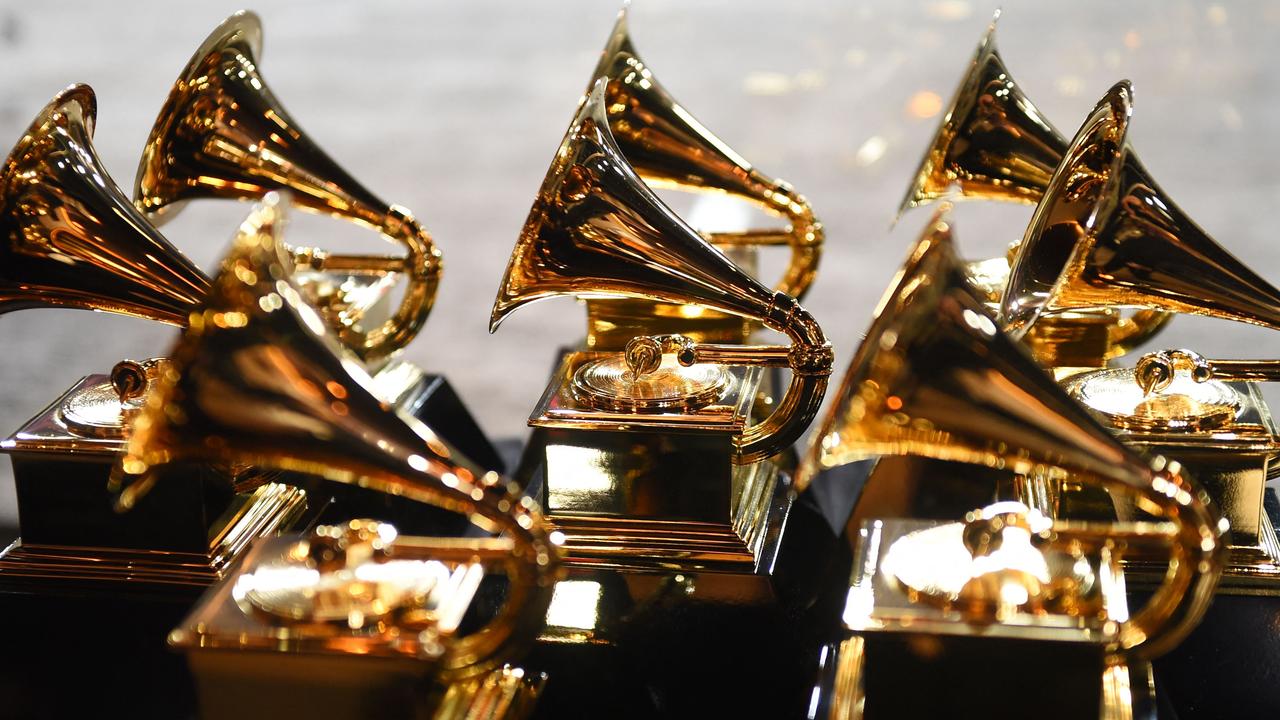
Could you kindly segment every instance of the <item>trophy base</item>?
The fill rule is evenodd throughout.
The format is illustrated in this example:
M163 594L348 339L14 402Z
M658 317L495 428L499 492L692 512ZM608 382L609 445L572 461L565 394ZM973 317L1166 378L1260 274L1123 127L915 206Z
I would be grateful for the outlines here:
M295 535L268 539L256 543L233 574L203 596L168 636L169 645L184 652L194 679L202 719L299 717L384 718L395 720L486 718L515 718L529 712L543 686L543 677L510 667L450 682L440 678L441 663L400 647L404 634L415 632L388 618L381 624L351 631L344 620L324 620L295 614L290 604L282 614L270 609L244 587L253 583L252 575L283 567L277 563L301 538ZM443 594L414 602L472 605L474 588L443 588ZM315 577L305 576L299 582L315 588ZM276 596L274 585L267 595Z
M487 720L515 720L529 716L534 709L546 677L506 666L477 677L442 685L434 679L428 664L385 658L356 656L326 657L239 650L215 649L188 652L187 659L196 681L199 715L203 720L273 720L284 717L379 718L386 720L470 720L478 717Z
M220 579L255 539L290 529L307 513L307 495L304 490L278 483L267 483L248 493L237 494L225 514L214 527L215 544L205 553L160 549L55 545L16 539L0 555L0 592L32 594L57 593L131 595L195 595Z
M701 573L767 574L772 566L793 499L789 477L780 474L772 462L763 462L734 467L731 472L734 503L731 513L732 524L635 517L600 516L572 513L549 514L548 520L566 536L563 547L570 565L616 570Z
M818 680L811 698L808 718L828 720L850 720L915 717L980 718L1099 718L1103 720L1155 719L1157 703L1151 666L1142 662L1108 663L1095 648L1024 640L980 638L940 638L929 635L886 636L856 635L821 649ZM999 686L999 694L985 699L974 694L974 687ZM1042 677L1045 667L1053 667L1054 682L1046 684Z

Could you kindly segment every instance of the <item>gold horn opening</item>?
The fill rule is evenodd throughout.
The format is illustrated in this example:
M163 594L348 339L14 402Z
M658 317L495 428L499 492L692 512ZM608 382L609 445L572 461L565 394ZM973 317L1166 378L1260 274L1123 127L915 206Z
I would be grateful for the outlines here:
M1230 319L1280 329L1280 291L1240 262L1186 216L1155 183L1138 160L1126 136L1132 112L1132 86L1125 80L1112 87L1078 131L1033 217L1012 266L1002 300L1001 321L1005 331L1021 338L1044 313L1128 306Z
M135 208L106 172L92 144L97 102L89 85L74 85L59 93L42 109L10 153L0 173L0 309L0 313L34 307L66 307L117 313L185 326L189 312L207 292L209 284L205 274L168 241Z
M1039 202L1069 144L1038 110L1009 73L996 47L995 30L1000 15L997 11L956 91L898 211L898 217L908 210L948 196L958 187L958 197L1029 203Z
M738 232L707 232L702 234L712 243L720 246L783 245L790 247L791 259L775 290L801 300L816 275L825 233L806 199L787 183L762 173L710 131L668 93L635 50L628 28L627 7L623 6L587 90L588 95L600 77L606 80L605 96L608 124L619 149L640 177L652 186L690 192L722 192L761 208L771 215L787 219L788 226L778 229L754 229Z
M539 299L561 296L585 298L630 298L702 306L754 320L789 336L793 344L779 355L776 347L702 345L704 362L720 352L733 355L730 364L784 364L792 369L792 382L772 415L739 437L738 454L744 463L775 454L796 440L817 411L826 386L832 360L831 349L815 319L790 296L769 289L734 264L665 205L637 175L617 147L606 116L606 81L600 80L584 102L556 154L506 269L491 315L491 333L516 308Z
M370 377L339 346L291 278L293 261L280 239L282 210L273 196L255 208L242 227L203 305L171 354L172 359L137 418L112 482L125 510L155 482L154 468L177 459L222 464L235 463L307 473L429 503L470 516L472 522L505 538L496 553L456 546L451 552L475 555L481 562L503 563L510 583L503 609L482 628L451 643L440 659L448 669L484 667L500 661L513 643L531 639L542 622L558 566L559 551L535 503L516 484L471 464L420 422L399 413L372 393ZM380 646L385 654L434 656L410 635ZM452 547L445 538L429 546L443 552Z
M1164 522L1107 523L1056 521L1053 534L1091 542L1113 539L1131 545L1167 546L1169 563L1162 583L1144 607L1119 626L1114 636L1114 649L1150 658L1169 650L1193 628L1207 608L1222 570L1225 526L1208 496L1173 463L1157 458L1146 460L1120 443L1063 390L1015 341L1003 334L967 282L964 266L956 257L948 224L938 215L930 225L876 309L874 319L845 376L841 389L797 474L797 487L803 489L818 472L860 459L898 454L977 464L1024 474L1050 468L1072 473L1074 477L1135 498L1140 508L1160 517Z
M434 302L441 270L440 254L428 233L405 208L385 203L353 178L304 133L269 89L258 69L262 32L258 16L244 10L229 17L206 38L175 84L146 143L136 179L135 200L138 208L159 223L170 217L188 200L206 198L258 199L274 190L289 190L292 203L307 210L344 219L376 231L407 249L405 257L331 254L318 249L300 248L294 252L298 266L319 271L382 276L391 272L405 274L408 288L394 315L376 328L360 330L355 322L340 332L343 341L365 359L382 358L407 344L419 331Z

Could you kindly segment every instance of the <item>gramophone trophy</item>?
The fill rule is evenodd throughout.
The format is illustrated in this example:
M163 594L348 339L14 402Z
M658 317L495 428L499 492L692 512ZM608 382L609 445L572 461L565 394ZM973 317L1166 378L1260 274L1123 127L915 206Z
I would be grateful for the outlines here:
M136 419L112 480L121 509L129 510L171 481L156 474L171 462L250 466L313 474L333 482L357 484L464 515L487 533L484 537L404 537L387 523L361 519L258 543L233 575L206 594L169 640L186 651L199 682L204 717L276 717L306 708L327 716L415 718L449 696L447 686L423 696L424 683L473 677L502 665L538 632L559 566L559 549L536 506L514 483L470 463L426 426L376 396L372 379L341 347L292 279L292 256L280 240L282 213L273 194L246 220L207 297L173 351ZM503 605L475 629L461 627L481 580L496 568L507 577ZM485 689L489 697L536 692L540 683L500 675L490 681L510 687ZM468 681L451 698L458 716L485 686Z
M790 249L790 262L775 290L800 300L815 277L825 233L807 201L787 183L764 175L703 126L668 93L634 49L627 26L627 6L623 7L588 85L584 100L599 79L605 82L605 114L618 151L648 186L694 193L716 193L740 200L787 221L787 226L775 229L758 228L741 231L700 231L703 237L726 253L743 268L754 273L759 247L784 245ZM588 318L586 345L588 350L619 351L636 335L680 334L701 342L746 343L754 326L751 319L692 304L677 304L645 298L610 298L584 297Z
M1132 88L1125 82L1116 85L1093 111L1071 145L1027 231L1004 295L1003 319L1012 334L1024 333L1052 313L1106 305L1138 307L1231 319L1280 329L1280 291L1239 262L1190 220L1149 177L1125 139L1132 110ZM1212 364L1191 351L1146 356L1135 368L1112 368L1071 375L1066 388L1129 444L1158 451L1183 462L1218 501L1233 527L1230 560L1221 586L1228 591L1276 593L1280 588L1280 543L1263 505L1277 447L1273 419L1253 381L1266 378L1271 361L1227 361L1216 379Z
M145 146L136 181L135 204L158 225L173 217L187 201L211 198L254 200L274 190L287 191L292 204L309 211L332 216L378 232L383 239L406 248L403 256L334 254L318 248L298 247L293 250L297 275L312 302L338 321L338 337L368 364L383 395L432 425L477 462L500 470L503 462L446 380L393 357L418 334L434 302L441 270L440 252L425 229L405 208L384 202L344 171L301 128L272 93L258 69L262 32L258 16L243 10L226 19L202 43L174 85ZM385 295L400 277L407 285L397 308L384 318Z
M123 446L125 426L161 363L124 361L108 376L87 376L0 445L12 457L22 536L0 554L0 585L4 590L37 592L52 588L167 594L192 594L217 579L254 538L290 527L305 512L306 494L301 490L271 482L272 474L240 466L180 466L163 494L149 500L128 523L113 512L105 484L112 461ZM78 84L60 93L43 109L10 154L0 175L0 313L27 308L61 307L120 313L181 326L210 285L207 277L143 219L104 171L91 143L96 109L93 91Z
M1070 143L1046 119L1011 76L995 45L997 11L958 87L897 214L942 198L973 199L1038 204ZM1101 367L1150 339L1172 318L1171 314L1145 308L1127 316L1117 307L1103 307L1057 314L1036 325L1023 339L1043 365L1071 372L1072 368ZM1008 281L1010 258L998 257L969 263L972 284L994 308L998 308L1003 290ZM1018 252L1015 244L1009 254Z
M579 351L566 354L529 421L546 439L542 458L544 504L550 520L564 535L569 566L698 576L697 590L710 596L720 591L747 603L771 597L768 575L791 500L789 484L769 459L792 444L815 414L825 389L833 355L818 324L792 297L770 290L741 270L663 204L621 156L607 117L607 81L601 79L583 103L555 157L510 260L492 312L491 331L519 306L548 297L624 298L701 306L745 317L789 336L791 346L712 345L678 335L637 336L621 352ZM772 415L756 424L749 413L763 367L790 368L793 379Z
M831 717L940 717L980 702L983 717L1127 717L1144 700L1145 661L1171 649L1195 626L1209 604L1223 564L1226 528L1209 498L1172 460L1139 457L1092 419L1019 345L1003 334L967 282L966 271L954 253L948 225L938 218L913 250L883 300L796 478L800 487L825 470L881 455L910 455L1025 474L1051 467L1078 481L1130 498L1153 519L1128 522L1051 519L1017 501L996 502L949 521L881 518L861 523L843 622L850 636L841 646ZM1121 557L1138 547L1164 558L1161 579L1142 608L1129 609ZM974 687L995 681L1001 690L986 702L974 695ZM936 465L939 484L948 482L946 465ZM1043 681L1045 668L1052 668L1052 682Z

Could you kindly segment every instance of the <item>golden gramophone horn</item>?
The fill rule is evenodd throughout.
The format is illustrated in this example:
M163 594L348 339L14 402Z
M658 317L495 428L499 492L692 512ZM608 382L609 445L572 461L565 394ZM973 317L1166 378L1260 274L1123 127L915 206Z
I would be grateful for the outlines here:
M900 207L898 214L949 195L955 187L959 197L1032 203L1038 203L1069 143L1041 114L1010 75L996 47L995 28L1000 15L997 11L952 99L951 103Z
M223 22L201 45L169 94L145 147L136 182L135 201L140 209L159 223L168 218L187 200L205 198L256 199L273 190L288 190L293 203L307 210L338 217L372 229L408 249L405 257L338 255L311 248L295 250L295 263L302 269L359 274L404 273L409 283L397 312L377 328L361 329L354 324L339 333L343 342L367 360L382 358L408 343L420 329L434 301L441 268L439 253L427 232L403 207L386 204L349 175L301 130L267 86L256 66L261 47L261 26L256 14L240 11Z
M125 314L178 325L185 324L189 310L204 296L209 284L205 275L168 241L132 205L107 174L92 145L97 102L91 87L75 84L57 95L38 115L6 159L0 178L0 313L32 307L69 307Z
M1280 329L1280 291L1227 252L1179 209L1150 178L1126 139L1132 108L1132 88L1126 80L1116 84L1098 104L1075 137L1035 213L1015 259L1002 300L1001 321L1008 333L1020 338L1042 314L1055 311L1131 306L1225 318Z
M784 217L790 226L780 229L754 229L741 232L703 233L706 238L716 245L787 245L791 252L791 260L776 290L800 300L816 275L824 234L807 201L785 182L769 177L755 168L702 125L666 91L634 49L627 25L627 6L623 7L587 89L587 95L600 77L606 80L605 99L606 117L618 148L640 177L654 187L674 188L683 191L724 193L756 205L772 215Z
M475 524L500 535L503 542L479 542L469 552L457 538L422 539L417 547L422 554L466 555L488 564L505 565L509 586L505 607L484 628L455 642L443 657L449 668L496 662L514 638L530 639L541 624L558 566L558 551L535 504L514 483L470 464L424 425L374 397L370 379L353 357L346 355L292 281L292 258L279 239L281 212L274 195L255 208L242 227L208 295L171 354L172 359L137 418L113 481L122 508L129 508L154 482L153 468L178 459L214 463L238 463L303 472L425 502L468 515ZM414 654L413 634L403 638L399 652Z
M738 456L746 463L773 455L794 442L818 410L830 371L832 351L815 319L790 296L769 289L744 272L670 210L634 172L619 151L606 118L605 81L601 79L581 107L555 157L515 247L498 292L490 320L491 333L515 309L534 300L558 296L589 298L632 298L682 304L694 304L755 320L790 337L791 347L693 344L677 341L681 363L713 362L783 366L792 369L792 382L772 416L739 436ZM648 345L643 353L670 347L669 337Z
M1117 441L1039 367L1022 346L1004 335L967 283L964 267L955 255L948 226L939 215L918 242L878 306L871 326L856 354L839 392L797 475L797 487L803 490L818 471L873 456L899 454L978 464L1025 474L1051 467L1067 472L1082 482L1099 482L1111 491L1135 496L1141 509L1163 518L1161 523L1054 522L1056 534L1100 541L1110 537L1131 544L1167 544L1170 560L1166 576L1146 606L1118 629L1116 649L1151 657L1170 649L1197 623L1209 603L1221 571L1224 526L1207 495L1179 471L1177 464L1158 458L1146 461Z

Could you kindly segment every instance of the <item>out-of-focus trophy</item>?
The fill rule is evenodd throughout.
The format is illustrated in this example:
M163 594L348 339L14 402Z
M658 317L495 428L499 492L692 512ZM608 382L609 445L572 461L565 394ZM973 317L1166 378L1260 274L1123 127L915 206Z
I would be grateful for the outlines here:
M1280 291L1232 256L1190 220L1147 174L1126 139L1132 108L1132 88L1124 81L1113 87L1090 115L1069 148L1033 218L1015 260L1003 300L1002 323L1015 338L1054 314L1098 307L1135 307L1237 320L1280 329ZM1223 578L1222 589L1252 594L1280 592L1280 544L1267 509L1267 479L1274 474L1273 460L1280 451L1272 418L1254 381L1265 378L1273 362L1226 362L1221 373L1193 352L1146 356L1136 368L1120 367L1077 373L1065 378L1066 388L1127 443L1162 453L1182 462L1217 500L1232 526L1231 558Z
M811 420L824 393L833 354L818 325L790 296L762 286L673 213L640 178L619 151L608 121L608 82L601 79L581 106L553 162L509 263L493 309L491 329L524 303L555 296L621 298L699 306L743 317L787 335L792 345L709 344L681 335L644 335L633 338L621 351L568 352L529 421L545 433L544 505L552 522L565 533L569 565L696 574L698 592L746 600L769 592L767 577L792 494L769 459L792 444ZM763 368L790 368L793 380L769 417L757 423L750 413Z
M155 223L165 223L189 201L210 198L255 200L272 191L287 191L291 203L302 209L339 218L374 231L405 250L402 256L337 254L313 247L292 248L298 279L312 302L340 321L338 337L368 364L382 395L432 425L476 462L501 471L503 461L446 380L396 358L396 353L417 335L432 308L441 274L440 253L428 233L406 208L386 203L352 177L303 131L267 86L258 65L262 41L262 27L256 14L242 10L225 20L201 44L171 90L145 146L137 176L134 196L137 207ZM399 305L392 312L388 307L389 294L401 279L405 286Z
M926 153L899 210L899 216L907 210L940 199L974 199L1035 204L1040 202L1070 143L1045 118L1010 75L996 47L994 18L977 50ZM1173 317L1167 313L1145 308L1127 316L1120 307L1106 306L1059 313L1039 323L1023 339L1043 364L1060 369L1100 367L1153 337ZM971 282L993 307L998 307L1009 274L1009 258L999 257L969 263ZM1009 254L1018 252L1015 244Z
M1154 710L1147 660L1168 651L1194 627L1209 604L1223 564L1225 526L1209 498L1175 463L1156 456L1144 460L1113 437L1016 343L999 330L983 299L968 285L967 269L956 257L946 222L935 218L887 292L799 472L801 486L825 470L880 455L915 455L942 461L931 466L940 485L957 481L946 470L966 462L1024 475L1048 470L1129 498L1153 518L1139 521L1054 520L1021 503L1008 501L977 508L949 521L879 517L861 523L843 622L850 635L826 661L829 683L820 693L825 718L934 717L979 703L983 717L1149 717ZM1164 559L1161 581L1141 608L1129 608L1122 557L1137 548ZM986 699L973 696L974 689L995 681L999 689ZM1053 668L1053 682L1042 681L1047 667Z
M108 590L113 593L193 593L218 578L254 538L287 528L301 517L306 506L304 491L271 482L272 474L240 465L176 467L165 491L142 506L136 516L125 520L113 512L105 484L111 464L123 445L126 425L164 361L122 362L110 374L85 377L0 445L12 457L22 536L0 555L0 587L10 591L38 591L52 587ZM91 142L96 110L94 94L88 86L76 85L59 94L39 114L8 157L0 174L0 312L39 307L75 308L125 314L182 326L207 290L210 281L142 217L104 171Z
M487 533L483 538L400 536L390 524L363 519L259 542L231 576L208 592L169 639L186 651L199 685L203 717L278 717L281 713L352 717L522 717L541 688L541 679L502 665L532 639L542 622L559 565L559 550L537 507L515 484L468 461L429 428L377 396L374 381L340 345L293 278L293 255L279 239L283 217L272 195L245 222L208 295L175 348L136 419L112 480L121 509L131 509L172 480L157 473L170 464L243 465L313 474L338 483L353 483L462 514ZM480 582L497 569L506 577L501 607L466 626Z

